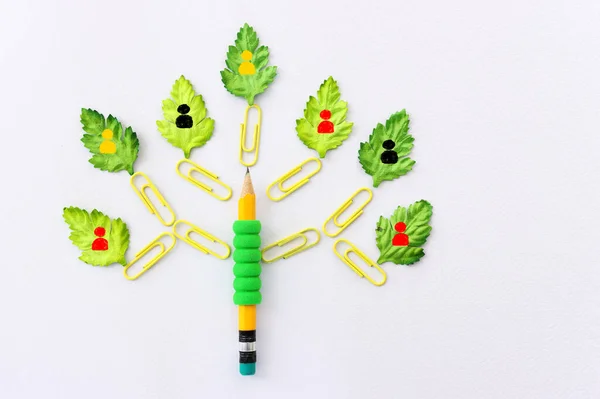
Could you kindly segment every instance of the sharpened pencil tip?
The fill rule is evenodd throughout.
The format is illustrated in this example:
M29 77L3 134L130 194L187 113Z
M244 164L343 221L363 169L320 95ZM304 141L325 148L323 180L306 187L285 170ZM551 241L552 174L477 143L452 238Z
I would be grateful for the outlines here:
M249 168L250 167L247 167L246 172L246 174L249 174L250 173Z
M251 175L249 171L248 169L248 171L245 175L243 184L240 198L242 198L248 194L254 194L254 189L252 183Z

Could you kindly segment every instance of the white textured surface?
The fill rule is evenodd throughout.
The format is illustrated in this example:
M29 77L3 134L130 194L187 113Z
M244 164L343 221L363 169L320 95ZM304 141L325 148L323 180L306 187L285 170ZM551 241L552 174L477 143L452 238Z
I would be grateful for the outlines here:
M596 398L600 396L599 158L600 66L600 3L593 1L413 2L233 1L12 1L0 1L0 106L2 117L2 261L0 277L0 397L5 398L329 398ZM80 140L79 110L83 106L114 114L136 129L142 143L136 170L148 172L180 215L229 240L237 202L218 203L176 176L173 167L182 155L160 136L154 125L173 81L183 72L203 95L216 125L214 137L204 148L193 150L192 159L217 172L238 192L244 170L237 161L237 139L244 101L225 92L220 81L226 50L244 20L255 26L281 74L258 103L265 109L260 162L251 172L260 195L276 176L313 153L297 140L294 127L307 99L330 73L338 80L356 126L347 143L327 156L321 173L306 187L279 204L260 196L258 208L267 242L308 226L319 226L334 208L356 188L371 183L355 159L358 146L376 124L404 106L413 115L415 171L395 182L382 184L363 216L344 235L376 258L373 228L379 215L422 198L434 203L433 233L426 246L427 255L415 268L385 265L390 281L382 288L374 288L334 258L329 237L308 253L263 268L264 302L259 308L258 375L243 379L237 372L237 312L231 301L232 261L217 261L179 242L172 255L135 283L123 279L121 267L94 268L81 263L60 214L63 206L97 207L127 221L133 237L128 257L163 230L132 192L125 172L115 175L93 169Z

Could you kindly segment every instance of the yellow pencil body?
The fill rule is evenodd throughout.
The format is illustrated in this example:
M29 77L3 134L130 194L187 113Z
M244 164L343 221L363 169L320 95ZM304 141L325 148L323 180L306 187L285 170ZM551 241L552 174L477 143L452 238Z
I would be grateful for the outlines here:
M243 375L254 375L256 367L256 305L238 305L238 321L240 361L240 373ZM256 198L249 177L247 173L241 196L238 203L238 220L256 220Z

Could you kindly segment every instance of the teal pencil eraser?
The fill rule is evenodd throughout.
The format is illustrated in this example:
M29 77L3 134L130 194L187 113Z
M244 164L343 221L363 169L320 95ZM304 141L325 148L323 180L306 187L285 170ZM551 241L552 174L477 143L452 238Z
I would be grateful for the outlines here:
M254 375L256 371L256 363L241 363L239 364L240 368L240 374L243 375Z

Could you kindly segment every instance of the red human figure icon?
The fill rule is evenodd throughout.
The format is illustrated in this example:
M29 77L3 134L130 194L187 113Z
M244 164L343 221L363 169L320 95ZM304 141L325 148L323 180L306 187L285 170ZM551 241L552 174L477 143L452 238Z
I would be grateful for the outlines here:
M324 120L319 123L318 128L318 133L327 134L334 133L334 124L330 121L329 120L331 117L331 112L328 110L324 110L320 112L320 117Z
M97 251L104 251L108 250L108 241L104 238L103 238L106 232L104 228L102 227L97 227L94 231L94 233L98 238L95 239L92 244L92 250Z
M404 233L406 230L406 224L403 222L399 222L394 226L395 230L399 233L393 237L392 244L394 246L408 246L409 244L409 239L408 235Z

